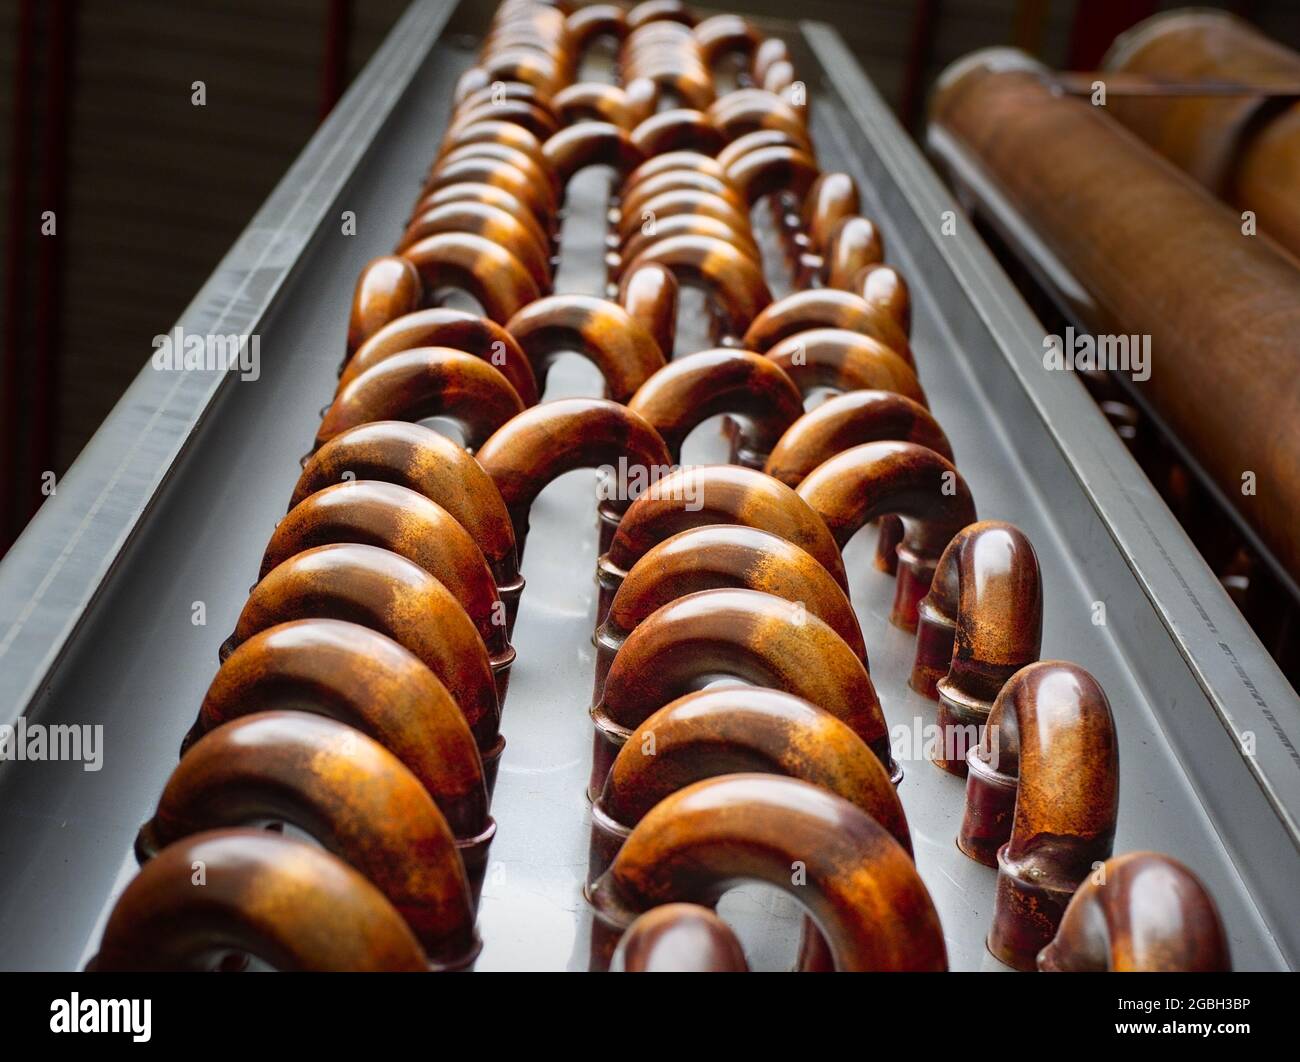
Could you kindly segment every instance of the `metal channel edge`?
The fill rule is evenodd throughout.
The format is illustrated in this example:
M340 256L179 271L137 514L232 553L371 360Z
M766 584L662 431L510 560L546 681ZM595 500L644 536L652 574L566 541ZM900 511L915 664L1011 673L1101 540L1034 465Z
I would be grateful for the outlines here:
M836 33L823 23L802 22L804 39L827 75L827 90L837 95L915 216L936 252L981 317L1012 375L1069 467L1161 629L1159 638L1141 630L1141 616L1120 639L1132 670L1146 690L1175 752L1290 964L1300 967L1300 938L1294 877L1271 872L1281 844L1292 867L1300 850L1300 701L1157 493L1077 381L1063 374L1049 380L1039 367L1042 329L957 203L891 115ZM942 236L939 221L949 209L960 218L955 235ZM1246 754L1250 734L1255 738L1254 755Z
M0 564L0 724L11 724L30 710L40 695L168 477L183 456L196 431L238 370L164 372L146 363ZM416 0L405 12L174 325L191 335L256 333L290 283L304 250L325 225L328 213L347 187L456 7L456 0Z

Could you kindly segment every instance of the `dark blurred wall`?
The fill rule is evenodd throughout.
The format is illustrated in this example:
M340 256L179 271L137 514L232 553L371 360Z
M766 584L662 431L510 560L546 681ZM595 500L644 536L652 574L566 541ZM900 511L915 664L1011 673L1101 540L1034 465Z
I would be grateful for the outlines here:
M5 548L39 503L42 473L63 474L150 353L151 337L168 329L406 5L402 0L0 0L0 161L5 209L0 214L0 236L7 250L0 271L0 551ZM838 27L868 73L914 131L931 81L948 62L973 49L994 44L1018 44L1055 66L1093 62L1113 33L1165 4L1084 0L800 0L748 0L726 7L772 17L821 19ZM1235 6L1267 31L1291 40L1299 38L1300 4L1272 0ZM43 212L55 213L56 236L41 235ZM193 82L205 83L206 106L192 104ZM452 25L471 26L477 19L462 15Z

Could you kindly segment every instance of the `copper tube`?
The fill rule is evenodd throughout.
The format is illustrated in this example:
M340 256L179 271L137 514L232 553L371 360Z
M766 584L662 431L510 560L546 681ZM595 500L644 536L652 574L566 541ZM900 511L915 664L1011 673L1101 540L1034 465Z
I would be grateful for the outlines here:
M647 214L644 224L632 232L618 253L616 261L611 261L610 275L615 279L621 276L624 263L633 262L644 252L658 243L677 236L694 236L720 240L733 246L740 251L759 269L762 265L761 253L749 229L735 229L729 223L713 217L690 213L676 213L662 218Z
M439 155L445 155L455 147L465 143L460 134L466 126L454 126L455 120L463 114L487 104L499 105L509 101L523 101L536 107L557 123L561 120L558 108L551 97L535 86L524 82L498 80L468 93L457 105L452 117L455 133L445 138ZM526 138L524 142L541 144L537 137L523 126L511 122L506 124L511 126ZM528 152L535 162L545 167L545 157L539 151L535 154ZM505 142L493 137L492 142L501 143ZM513 142L508 146L519 146ZM481 120L474 125L484 124Z
M704 351L675 360L654 373L629 400L628 408L642 415L662 436L674 462L680 461L681 447L691 430L711 417L728 412L741 423L733 460L753 468L761 465L772 446L803 413L803 399L791 378L769 358L731 347Z
M205 832L177 842L149 861L126 887L109 916L97 955L87 965L93 971L178 971L211 970L231 951L255 955L282 971L426 971L429 964L410 928L378 889L343 861L315 846L261 830L238 829ZM204 888L194 888L195 867L203 867Z
M789 62L791 57L788 46L784 40L778 37L769 37L759 44L754 53L750 68L751 77L757 82L762 82L773 64L780 62Z
M597 3L576 8L566 17L566 27L576 49L580 52L584 50L595 40L601 37L609 37L620 41L625 38L628 30L625 9L617 4L607 3Z
M550 367L556 358L567 352L581 353L599 369L605 382L607 396L615 402L626 403L643 383L664 365L664 356L653 336L638 320L618 303L583 294L557 294L536 300L523 308L505 324L527 356L539 386L543 391Z
M709 296L722 317L724 327L729 335L736 337L743 335L753 318L771 302L771 296L761 269L742 252L724 241L708 237L683 235L669 238L648 248L628 265L629 270L651 263L665 266L673 272L679 283L702 288Z
M829 287L844 290L852 290L856 279L865 267L882 262L884 257L883 245L878 229L869 219L856 215L841 219L834 227L827 243L824 268L825 282Z
M734 194L730 197L702 190L685 187L678 187L641 198L636 211L626 210L621 211L616 230L620 246L625 244L637 233L670 217L684 215L707 217L724 222L734 231L748 233L750 228L747 210L743 205L736 207ZM649 181L637 186L636 191L640 188ZM629 200L635 200L634 196L628 195Z
M528 227L502 208L481 202L458 201L427 209L415 218L404 233L396 249L400 254L426 237L440 233L465 232L480 236L509 249L527 270L540 292L549 290L552 281L549 249L536 239ZM417 309L420 301L416 298L410 309ZM372 328L366 335L374 334Z
M749 972L741 945L729 927L709 907L680 903L656 907L639 916L624 933L610 963L610 971L636 973L696 973L713 972L728 973Z
M440 233L423 239L407 247L402 254L416 266L424 284L426 297L443 288L457 288L465 291L478 302L486 316L502 324L523 306L539 297L541 292L523 264L513 253L483 237L467 233Z
M830 398L796 420L774 446L764 467L765 472L792 487L797 487L810 472L829 458L854 446L869 442L895 440L916 443L934 451L950 462L954 460L950 444L941 427L928 410L919 403L899 393L882 390L854 390Z
M627 24L630 29L635 29L659 20L673 21L688 26L694 26L695 17L681 0L644 0L630 8L627 14Z
M779 60L768 65L759 84L761 88L779 95L788 102L793 102L793 98L789 92L797 82L797 73L792 63L787 60Z
M679 295L677 281L671 270L661 265L650 263L623 274L619 300L628 313L650 332L665 359L671 359L674 348Z
M395 256L384 256L371 260L363 269L356 284L350 312L347 341L347 351L349 355L369 338L393 320L418 309L422 299L422 286L419 275L412 263L403 258Z
M411 561L381 548L360 544L331 544L307 550L284 562L256 584L242 610L234 632L222 648L222 660L257 633L290 620L319 617L352 621L385 634L415 654L454 695L482 751L486 764L497 757L504 742L499 737L500 710L487 651L468 615L442 583Z
M762 130L774 129L786 133L796 147L812 160L813 148L802 116L785 100L778 95L759 88L748 88L735 91L719 98L709 109L708 117L719 132L724 142L729 143L746 134Z
M561 187L558 176L551 171L543 146L542 159L539 163L528 153L494 140L474 140L444 150L430 169L431 176L465 159L493 159L503 162L522 173L533 185L550 187L549 203L553 209L558 204Z
M1068 275L1068 291L1060 292L1069 313L1099 336L1150 336L1150 379L1135 383L1160 417L1287 570L1300 575L1300 484L1293 455L1300 451L1300 378L1294 371L1294 340L1300 332L1300 293L1295 262L1266 240L1243 237L1240 219L1113 124L1099 108L1055 93L1045 71L1018 53L984 54L949 72L935 98L931 137L947 164L964 171L976 163L985 179L997 182L1001 204L1035 232L1034 244L1050 261L1049 275ZM1254 472L1259 491L1243 493L1243 472Z
M745 59L748 64L764 38L746 19L734 14L719 14L703 19L694 27L692 33L706 64L714 67L723 56L734 55Z
M903 520L904 536L897 548L898 574L891 623L908 631L916 630L919 603L928 591L940 555L955 534L976 519L974 502L965 481L949 461L928 448L907 442L886 441L863 444L839 454L820 465L801 482L797 492L824 520L841 549L866 522L885 515L897 515Z
M771 304L752 322L744 337L744 348L764 353L780 340L796 333L818 328L835 328L859 332L888 346L910 365L915 363L906 334L887 311L873 306L857 294L830 289L813 289L793 293Z
M802 219L812 250L818 253L825 249L835 226L841 219L859 213L859 195L856 183L850 174L840 172L822 173L814 182L805 197L802 212Z
M465 610L486 646L496 682L498 700L503 706L515 653L506 632L506 614L490 570L474 538L440 505L408 487L380 481L358 480L332 485L305 498L279 522L263 556L259 578L263 578L282 562L309 548L334 543L357 543L383 547L416 563L445 586Z
M411 349L429 347L449 347L481 358L500 371L526 406L535 405L539 396L538 385L527 356L511 334L502 326L484 317L448 307L438 307L418 311L399 317L372 335L346 363L340 377L338 390L341 390L363 372L389 357Z
M839 796L797 779L740 773L693 784L662 801L634 829L609 871L590 889L597 924L593 927L592 968L604 968L618 936L645 909L680 900L710 904L740 879L759 880L781 888L806 907L829 944L836 970L945 970L947 963L942 931L933 904L907 853L872 817ZM792 865L804 869L806 884L793 885Z
M1111 856L1118 807L1119 751L1110 706L1100 684L1080 666L1060 661L1045 661L1022 668L1003 687L994 704L980 744L969 751L966 809L958 839L959 848L974 860L999 867L995 909L987 946L997 959L1018 969L1033 969L1037 954L1052 940L1070 897L1094 866Z
M814 159L800 148L781 145L757 148L744 154L726 168L727 177L746 201L752 204L778 191L791 193L797 200L802 200L820 172Z
M999 690L1012 675L1038 658L1041 647L1042 615L1042 588L1037 557L1029 540L1016 526L1000 521L982 521L966 527L952 539L939 561L929 593L920 604L915 658L909 686L939 703L938 719L945 739L932 762L959 777L966 775L966 753L977 741Z
M801 548L759 528L720 524L703 526L680 532L653 547L635 564L617 590L595 635L596 661L593 702L599 701L610 664L630 633L660 607L687 594L705 590L731 587L762 591L789 602L821 619L836 632L867 667L867 654L860 627L847 595L821 564Z
M725 180L725 171L723 166L712 157L689 151L675 151L648 159L634 170L623 182L623 191L625 195L646 181L661 174L678 170L688 170L702 173L720 180Z
M557 206L557 200L550 182L534 183L522 171L503 161L485 157L471 157L436 163L418 196L415 212L419 212L427 198L448 184L468 182L484 183L505 189L524 202L539 221L544 223L553 216ZM511 106L522 105L517 102L488 106L489 116L496 117Z
M797 778L833 792L870 814L911 856L912 846L905 813L886 769L854 731L830 713L797 696L777 690L739 685L712 688L683 696L650 715L624 744L592 809L592 839L587 882L592 884L609 866L631 832L659 802L688 785L714 776L741 773L767 773Z
M912 367L891 347L863 334L845 329L818 328L792 334L773 345L765 355L789 375L805 397L818 388L831 388L838 391L866 390L884 390L896 392L924 406L929 403Z
M1170 856L1152 852L1136 852L1113 857L1086 878L1071 898L1053 941L1038 955L1037 968L1044 972L1227 972L1232 969L1227 938L1215 903L1196 875Z
M445 509L470 533L489 565L507 613L507 636L512 629L523 585L510 517L493 481L475 460L454 441L422 425L393 421L376 421L345 431L322 446L307 462L291 497L290 510L313 493L334 484L360 479L397 483L420 493Z
M469 124L460 126L448 133L442 144L442 152L448 152L464 145L483 143L504 144L526 154L541 167L546 162L541 140L523 127L513 122L487 119Z
M629 132L637 125L632 107L623 88L603 82L580 82L568 86L556 94L554 103L563 125L570 125L588 121L610 123Z
M193 745L167 781L153 817L141 828L135 846L142 863L173 842L206 830L241 826L269 820L287 822L308 833L372 880L410 925L432 963L445 968L463 968L479 951L469 882L448 825L422 784L392 753L350 726L324 717L293 711L272 711L237 719L205 735Z
M509 121L527 130L540 140L544 141L554 135L560 126L555 118L536 104L523 100L505 100L499 103L481 104L458 113L455 117L449 131L453 133L466 126L487 120Z
M444 347L421 347L391 355L361 373L341 389L324 415L315 440L316 448L349 428L377 420L420 420L439 416L455 422L462 433L465 447L472 450L478 448L489 436L525 408L521 400L501 371L474 355Z
M466 201L491 205L507 211L540 242L554 246L555 240L549 233L553 227L553 219L546 218L546 224L528 205L509 190L481 182L465 181L446 184L422 197L411 217L410 224L414 224L422 214L448 204Z
M600 701L591 708L595 729L589 797L597 798L614 760L632 732L660 707L722 675L796 694L815 703L846 723L869 745L896 783L903 775L891 755L888 731L872 681L863 663L830 626L801 607L760 591L728 588L696 592L667 603L630 632L609 668Z
M645 153L633 140L629 132L612 123L585 121L561 129L544 143L544 151L554 171L564 186L575 173L591 165L611 166L620 176L625 176L645 159Z
M848 584L840 551L824 522L793 489L757 471L736 465L682 468L654 483L629 507L596 567L599 590L597 623L603 622L614 595L632 567L652 548L677 533L696 527L720 524L751 526L767 531L804 549L821 563L846 593Z
M307 619L277 625L252 636L227 658L206 692L197 719L182 745L182 755L203 735L236 719L266 711L289 710L317 713L358 729L394 754L425 786L455 835L468 871L485 869L487 845L495 831L481 759L474 738L454 698L421 661L392 639L360 625L331 619Z
M803 145L804 141L799 137L780 129L762 129L746 133L731 142L719 152L716 159L725 173L729 173L746 156L754 152L768 148L794 149L806 155ZM817 174L809 174L809 188Z
M724 144L723 136L704 112L687 108L674 108L648 116L631 131L631 139L646 157L677 150L692 150L714 155Z
M496 484L513 522L517 550L522 557L531 506L544 487L564 473L578 468L625 467L644 470L650 478L671 467L671 458L661 437L643 418L613 400L576 398L542 403L514 417L482 445L477 458ZM629 502L614 497L600 502L601 521L616 525Z
M897 322L905 335L910 337L912 317L910 291L907 282L895 268L884 263L874 263L864 267L853 280L850 290L859 295L871 306L884 310Z
M620 205L621 212L646 220L642 213L642 208L647 200L664 192L686 189L708 193L724 200L735 210L743 215L748 209L747 205L735 190L724 178L701 170L684 168L665 169L645 178L625 189Z

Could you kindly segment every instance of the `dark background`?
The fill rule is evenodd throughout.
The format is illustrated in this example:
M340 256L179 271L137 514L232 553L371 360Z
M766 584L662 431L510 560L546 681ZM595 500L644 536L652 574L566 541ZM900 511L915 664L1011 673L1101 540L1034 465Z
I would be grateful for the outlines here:
M0 225L5 254L0 274L0 553L5 550L39 505L42 474L61 476L151 353L151 338L171 325L405 7L405 0L0 0L0 157L4 202ZM1116 33L1168 5L1142 0L800 0L738 0L723 8L774 17L820 19L834 24L906 125L917 132L931 80L954 58L979 47L1005 43L1024 48L1055 67L1092 68ZM1223 4L1283 41L1300 41L1300 5L1288 0ZM56 212L57 236L40 235L44 211ZM191 84L206 82L207 106L191 105Z

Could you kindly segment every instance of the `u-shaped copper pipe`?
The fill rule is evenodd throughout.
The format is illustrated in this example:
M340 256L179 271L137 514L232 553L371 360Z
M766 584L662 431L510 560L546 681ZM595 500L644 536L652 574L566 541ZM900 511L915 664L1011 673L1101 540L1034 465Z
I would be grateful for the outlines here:
M786 372L805 396L819 388L831 388L838 391L869 390L892 390L925 406L929 403L912 367L891 347L861 333L839 328L815 328L788 336L767 349L766 356Z
M729 180L747 202L753 204L777 192L789 193L797 201L801 202L820 173L815 160L804 150L786 145L775 145L748 151L727 167L726 173Z
M516 132L483 140L481 137L465 138L464 131L487 123L490 119L479 120L467 125L459 123L461 116L488 104L500 105L512 101L523 101L541 110L554 122L560 123L561 117L553 99L534 86L523 82L497 81L482 86L468 93L457 105L452 117L451 126L440 147L440 158L466 143L496 143L525 151L534 162L545 167L545 158L540 149L541 142L533 132L513 122L502 122L498 124L509 126Z
M535 236L534 232L514 215L498 206L480 202L461 200L429 208L412 220L398 244L396 251L400 254L427 237L441 233L465 232L480 236L510 250L527 270L539 291L545 292L550 290L552 280L549 247Z
M802 548L759 528L720 524L688 529L659 543L634 565L618 589L595 635L596 659L593 704L599 701L610 664L630 633L660 607L685 595L708 589L738 588L762 591L803 608L829 625L867 667L868 658L860 627L848 597L823 566Z
M1197 877L1177 860L1156 852L1136 852L1110 858L1082 883L1072 897L1053 940L1038 956L1037 967L1041 972L1228 972L1232 969L1227 938L1215 902Z
M804 154L801 139L781 129L762 129L746 133L732 141L717 154L716 160L730 180L732 171L744 157L756 151L772 148L794 149ZM808 184L809 188L817 174L810 174ZM773 156L768 156L767 161L771 163Z
M627 12L627 25L631 31L659 20L676 22L688 27L695 25L695 17L681 0L644 0L632 7Z
M941 971L948 967L943 933L931 899L906 851L868 814L837 795L803 781L767 775L737 774L696 782L659 803L632 832L609 870L590 889L596 920L593 928L592 967L604 968L619 936L644 910L676 900L711 904L740 879L759 880L783 889L805 907L827 940L835 968L842 971ZM792 865L805 871L796 886Z
M371 337L393 321L418 309L423 299L423 289L419 274L412 263L399 256L382 256L372 260L363 268L355 286L350 313L347 338L347 352L349 356Z
M480 143L502 144L524 153L539 165L545 166L545 156L542 150L542 142L525 128L513 122L487 119L458 127L448 133L442 144L442 151L447 152L466 145Z
M810 249L819 255L826 248L832 232L841 219L858 213L860 201L857 185L851 175L841 172L828 172L816 177L803 201L802 220Z
M672 361L647 379L628 402L628 408L642 415L661 434L674 461L679 461L683 442L693 429L714 415L727 413L740 422L740 431L733 442L733 460L750 467L759 467L774 444L803 413L803 398L791 378L770 359L754 353L730 348L703 351Z
M607 3L597 3L575 9L566 16L566 27L579 54L596 40L603 37L621 41L626 37L628 31L626 10L617 4Z
M482 103L458 112L448 134L453 134L461 128L487 120L498 120L511 122L529 131L540 141L544 141L556 133L559 125L555 117L533 102L520 99L506 99L499 103Z
M656 264L647 264L624 275L618 298L624 309L650 333L665 359L670 359L674 349L679 292L676 278L668 268Z
M892 758L888 731L872 681L861 659L830 626L803 607L762 592L745 589L715 589L693 593L669 602L631 631L609 667L600 701L591 708L595 731L589 796L594 800L600 792L614 760L631 733L659 708L722 675L796 694L820 706L847 724L868 744L896 782L903 774Z
M630 132L643 116L628 99L627 94L622 87L604 82L579 82L566 87L556 94L553 101L562 124L566 126L588 121L609 123Z
M734 205L734 199L708 190L679 186L645 196L628 195L628 203L637 202L636 211L628 207L620 211L617 227L617 238L620 248L626 249L637 235L653 235L652 231L669 218L685 215L691 217L709 218L724 223L731 231L743 234L752 242L748 216L744 208ZM647 187L652 182L646 181L641 187Z
M375 421L343 432L326 443L307 461L290 500L290 510L312 494L334 484L361 479L394 483L413 489L441 506L472 536L488 564L507 614L507 637L512 630L523 586L511 520L494 482L481 467L458 443L422 425L397 421Z
M454 698L418 658L387 636L356 624L327 618L286 622L261 632L237 648L223 664L206 693L197 720L182 745L182 755L205 734L241 717L269 711L292 710L321 714L358 729L393 753L424 785L453 832L473 887L481 886L489 844L496 830L488 810L489 794L480 755L469 727Z
M723 332L726 336L737 337L743 335L749 324L772 300L761 268L742 251L719 239L704 236L682 235L668 238L649 247L635 258L626 268L633 270L649 263L663 265L673 272L679 283L700 287L706 292L721 315Z
M665 173L684 170L699 172L720 180L726 181L725 169L715 158L692 151L674 151L650 158L632 172L623 182L622 191L624 197L652 178Z
M916 364L906 334L889 313L881 308L870 304L858 294L831 289L812 289L788 295L769 306L753 322L744 337L744 348L764 353L782 340L797 333L822 328L841 329L860 333L887 345L910 365Z
M485 442L477 455L480 463L496 483L513 523L517 551L521 557L529 525L529 512L537 496L551 481L574 469L610 467L641 471L651 482L671 468L671 456L655 429L640 416L618 403L602 399L573 398L542 403L514 417ZM601 500L599 514L603 525L616 526L630 502L618 496Z
M740 215L747 211L747 205L735 190L724 178L697 168L683 166L657 172L626 188L620 203L620 211L644 219L642 209L647 201L662 193L684 189L710 194L725 201Z
M505 326L528 357L534 375L543 391L550 366L559 355L568 352L581 353L599 369L605 381L607 396L615 402L626 403L643 383L664 365L664 357L654 337L631 313L618 303L584 294L557 294L540 299L525 306Z
M527 205L529 210L545 230L552 226L557 204L550 183L533 184L523 172L511 165L498 159L480 156L464 158L437 164L421 189L412 213L412 218L428 209L432 199L439 191L454 184L472 183L485 184L505 190ZM513 106L524 106L517 101L487 107L485 117L506 117L502 112Z
M646 157L677 150L691 150L714 155L724 144L723 136L704 111L685 108L672 108L646 117L631 131L631 139Z
M357 623L389 636L417 656L455 697L483 754L485 769L492 771L505 742L499 735L500 709L488 653L469 616L443 584L412 561L379 547L351 543L320 546L297 554L275 568L254 587L241 612L234 632L221 649L223 661L241 644L263 630L294 619L333 618Z
M359 543L384 548L413 561L440 581L454 596L474 624L487 649L496 683L499 704L504 705L511 667L516 655L507 634L505 610L484 556L471 535L441 505L406 487L381 481L356 480L327 487L305 498L279 522L264 554L258 578L266 577L277 565L310 548L335 543Z
M771 66L781 62L790 62L791 58L789 47L781 37L768 37L761 42L755 50L752 58L750 71L752 79L761 84L766 77Z
M796 159L792 153L786 156L790 172L802 186L800 196L807 191L812 181L804 182L804 173L809 163L816 169L811 140L808 135L803 116L781 96L760 88L745 88L720 97L709 109L708 116L725 142L730 143L749 133L764 130L777 130L787 134L795 145L789 150L801 152L804 157Z
M612 123L586 121L565 127L546 140L543 149L552 168L563 186L567 186L572 177L579 171L593 165L601 165L613 168L621 178L632 172L647 156L628 131Z
M461 431L465 448L473 450L526 407L503 373L479 357L446 347L421 347L390 355L364 371L341 388L323 416L314 444L317 448L344 431L365 423L382 420L420 420L439 416L454 422Z
M966 754L977 742L999 690L1012 675L1040 657L1042 622L1042 588L1037 558L1029 539L1016 526L1000 521L981 521L961 530L951 541L940 558L929 593L920 604L915 658L909 685L925 696L939 701L938 721L945 739L932 760L943 769L960 776L966 775Z
M980 744L968 753L966 808L958 839L959 848L974 860L999 869L989 950L1001 961L1018 969L1034 969L1036 955L1052 940L1070 898L1096 864L1110 857L1115 833L1119 790L1119 751L1110 706L1100 684L1080 666L1062 661L1045 661L1026 666L1008 680L995 701Z
M823 518L841 549L868 521L887 515L900 516L905 530L897 549L898 573L891 622L907 631L916 630L919 603L929 589L940 555L956 533L976 519L974 500L961 474L943 456L915 443L887 441L858 445L821 464L804 479L796 491Z
M852 290L855 286L855 281L865 267L882 262L884 257L883 243L877 227L867 218L857 215L844 218L836 224L829 238L825 252L824 279L829 288Z
M237 719L205 735L192 746L168 780L152 819L142 827L136 841L136 855L144 862L175 841L211 829L243 826L271 820L291 824L306 832L360 871L379 888L411 927L433 965L448 969L465 968L481 948L474 925L474 907L467 876L448 824L419 780L387 749L352 727L325 717L294 711L272 711Z
M680 468L652 485L629 507L598 564L597 574L599 590L597 624L603 622L615 594L634 565L652 548L678 533L696 527L719 524L739 525L760 528L800 547L816 559L847 594L847 578L839 548L824 522L794 490L767 475L737 465Z
M557 175L552 172L543 147L542 157L539 161L527 152L495 139L473 140L452 146L446 146L430 168L430 177L464 159L493 159L504 163L519 171L534 186L550 190L538 192L548 213L554 214L559 202L560 184Z
M694 904L676 903L655 907L638 917L622 936L610 962L611 972L642 973L729 973L748 972L748 965L739 941L723 920L710 908Z
M616 281L621 274L624 263L633 262L645 251L661 241L679 236L697 236L721 240L731 244L744 253L758 268L762 266L761 253L749 229L734 229L729 222L705 215L684 213L653 219L647 214L645 224L634 231L616 253L607 256L610 275Z
M429 964L409 925L373 884L346 863L318 847L263 830L238 829L204 832L176 842L147 863L127 886L109 916L97 955L87 964L90 971L211 971L231 952L254 955L282 971L333 972L424 972ZM202 867L204 887L195 888L194 875Z
M902 274L895 268L882 262L866 265L853 281L851 290L860 295L870 306L882 309L898 323L905 336L910 336L912 317L910 289Z
M511 334L502 326L482 316L447 307L438 307L416 311L395 319L370 337L345 364L339 380L339 391L363 372L389 357L408 350L425 347L447 347L473 355L488 362L506 378L526 407L537 403L539 396L538 385L527 356Z
M746 61L747 66L751 64L754 55L763 39L760 33L743 17L733 14L717 14L704 19L693 28L692 35L699 46L702 58L708 66L713 67L725 56L736 56Z
M445 232L429 236L405 248L402 255L415 265L421 276L427 299L440 289L451 288L463 290L476 300L486 316L502 324L526 304L540 297L541 291L524 265L511 251L481 236L463 232Z
M592 838L588 874L589 884L606 871L630 833L658 803L684 787L707 778L736 773L767 773L802 779L841 796L874 817L911 856L912 846L905 813L887 771L855 732L832 714L801 698L779 690L739 685L712 688L685 695L649 716L623 746L592 809Z

